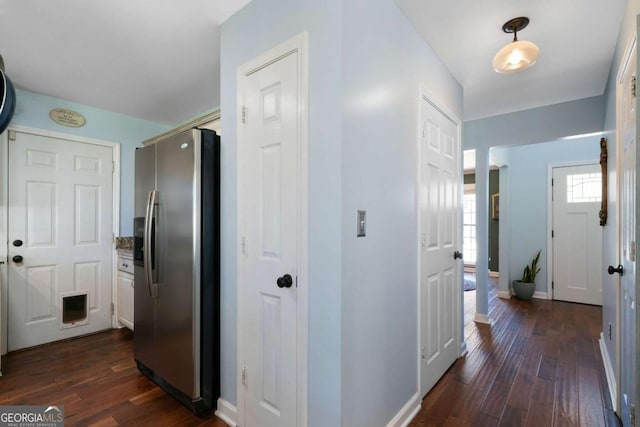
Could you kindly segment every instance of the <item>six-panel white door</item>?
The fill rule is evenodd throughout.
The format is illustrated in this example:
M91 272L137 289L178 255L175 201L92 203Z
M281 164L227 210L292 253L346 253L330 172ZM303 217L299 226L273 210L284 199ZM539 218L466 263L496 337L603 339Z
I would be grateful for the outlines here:
M112 148L108 147L18 132L15 140L9 142L8 291L8 351L14 350L110 328L111 324L112 280ZM62 322L62 297L87 291L87 321L74 324ZM16 256L22 256L22 262L13 261Z
M459 247L461 181L460 162L460 144L458 140L456 123L424 97L420 101L421 134L420 139L420 252L420 275L421 387L421 396L425 395L455 361L459 353L458 339L459 321L461 315L458 303L460 298L461 286L460 270L462 262L453 258Z
M244 95L245 119L242 153L244 163L241 193L244 229L243 248L243 269L244 341L245 427L295 426L297 413L297 306L298 300L297 279L299 225L298 216L299 150L297 118L298 92L298 54L294 52L247 76Z
M620 278L619 308L620 334L618 342L620 355L619 388L619 414L624 426L634 425L631 408L636 406L637 351L636 344L636 273L635 268L636 256L636 190L636 158L638 151L636 136L637 97L633 96L637 64L635 44L628 57L628 62L621 67L623 78L619 81L617 97L618 103L617 109L619 132L617 149L619 167L618 172L620 209L619 248L623 274Z
M602 305L602 252L603 236L600 224L599 213L601 207L602 187L601 169L599 164L591 164L553 168L553 198L552 205L553 227L553 299L595 305Z

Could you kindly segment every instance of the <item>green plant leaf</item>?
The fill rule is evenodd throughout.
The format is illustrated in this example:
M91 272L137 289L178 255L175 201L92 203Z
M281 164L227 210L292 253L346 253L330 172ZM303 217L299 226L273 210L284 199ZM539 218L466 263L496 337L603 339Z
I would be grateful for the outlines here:
M539 250L536 255L533 259L530 265L525 266L523 271L522 282L527 283L534 283L537 275L541 270L537 265L539 261L541 253L541 250Z

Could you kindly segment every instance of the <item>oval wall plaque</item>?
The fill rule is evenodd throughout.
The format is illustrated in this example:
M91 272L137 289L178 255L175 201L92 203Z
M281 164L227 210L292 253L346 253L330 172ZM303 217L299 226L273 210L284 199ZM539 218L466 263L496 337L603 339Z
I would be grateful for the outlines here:
M65 109L52 109L49 115L52 120L58 124L65 126L72 127L81 127L85 125L86 121L83 115L77 112L71 110Z

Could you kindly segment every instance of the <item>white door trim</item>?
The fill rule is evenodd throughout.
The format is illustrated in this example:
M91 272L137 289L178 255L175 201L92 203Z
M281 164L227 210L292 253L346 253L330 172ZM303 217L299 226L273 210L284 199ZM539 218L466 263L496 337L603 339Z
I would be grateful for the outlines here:
M299 150L298 169L299 173L298 216L299 225L297 267L298 275L297 325L298 323L297 340L298 349L297 354L297 426L303 427L307 426L308 362L308 240L308 89L308 34L303 32L240 66L237 72L237 98L236 113L237 145L237 246L237 381L238 425L245 426L245 396L241 372L245 357L244 346L245 325L243 321L246 308L242 296L247 283L243 273L245 261L242 249L244 206L244 188L243 184L245 132L242 122L242 95L246 90L246 77L293 53L298 53L298 71L299 93L297 113Z
M421 181L420 167L421 151L420 144L421 138L420 109L423 98L449 119L455 123L458 142L460 146L460 154L458 164L458 176L463 177L462 152L462 131L461 120L423 84L419 84L416 117L416 199L415 213L417 221L416 246L417 250L416 264L417 274L416 278L417 298L417 341L418 345L416 349L417 362L417 389L420 396L422 395L421 384L421 288L420 284L421 270L420 260L421 246L421 237L420 217L421 195L420 189ZM462 308L462 272L463 266L460 262L460 282L456 289L456 310L458 314L458 323L455 334L456 346L459 350L459 357L468 353L462 330L464 326L464 314ZM459 198L458 215L459 230L457 247L462 250L462 224L463 217L462 198L464 187L462 181L458 193Z
M17 125L10 125L6 131L0 136L0 176L2 180L0 187L0 242L7 242L8 230L8 187L9 171L8 164L9 132L16 132L66 140L81 143L112 147L113 175L112 173L113 193L112 232L114 237L119 235L120 215L120 143L52 131ZM1 331L0 354L7 354L8 323L7 298L2 298L0 308ZM117 271L117 255L114 240L112 240L112 301L114 305L114 313L117 313L116 301ZM0 275L2 296L7 296L7 270L2 264ZM0 261L7 262L7 244L0 244ZM112 327L118 327L117 316L112 314Z
M553 241L552 237L553 225L553 190L552 186L553 174L553 169L558 168L576 166L595 165L599 165L599 158L598 160L588 161L555 162L547 164L547 248L546 252L547 268L547 290L546 295L542 292L535 292L538 294L544 299L553 300L553 289L552 285L553 279ZM595 136L599 137L602 133L596 133Z

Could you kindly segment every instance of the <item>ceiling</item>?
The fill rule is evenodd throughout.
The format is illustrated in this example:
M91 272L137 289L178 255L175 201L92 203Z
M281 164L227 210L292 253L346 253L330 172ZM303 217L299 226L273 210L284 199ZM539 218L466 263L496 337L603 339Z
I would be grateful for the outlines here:
M84 1L80 0L0 0L0 53L4 58L6 71L16 87L148 120L175 125L220 104L219 25L251 0L135 0ZM546 0L396 0L419 32L443 60L464 89L464 121L602 94L610 68L618 32L625 4L624 0L592 0L570 1ZM491 60L498 49L512 39L501 31L502 24L509 19L521 15L528 16L532 23L518 35L520 39L534 41L542 51L537 65L523 72L499 76L491 70Z
M430 44L464 89L464 120L466 121L604 94L626 3L626 0L582 0L578 1L540 0L457 0L453 1L431 0L395 0L423 38ZM519 33L517 38L534 42L540 49L540 57L534 66L521 72L510 74L497 74L492 70L491 63L494 56L501 47L512 41L512 35L502 32L502 25L510 19L519 16L530 17L529 26Z
M119 0L97 1L69 0L0 0L0 53L4 59L6 72L16 87L43 94L161 123L177 124L220 104L219 47L219 25L250 0L183 0Z

